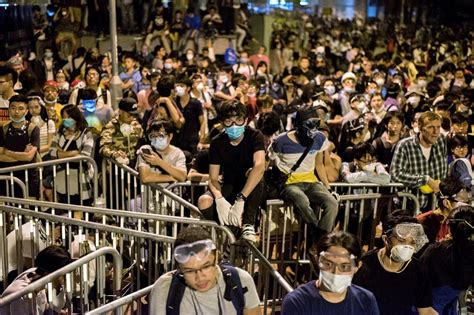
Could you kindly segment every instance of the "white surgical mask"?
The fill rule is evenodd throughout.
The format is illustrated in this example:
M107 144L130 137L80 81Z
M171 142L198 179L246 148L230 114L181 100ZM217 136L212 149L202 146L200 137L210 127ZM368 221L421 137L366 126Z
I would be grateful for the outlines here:
M169 63L165 63L164 66L165 69L167 70L171 70L173 66L173 65Z
M184 96L185 92L185 88L180 86L177 86L176 88L176 92L177 96L181 97Z
M333 85L325 87L325 91L328 95L332 95L334 94L336 89L335 90L335 86L331 86Z
M414 253L415 249L413 246L407 245L396 245L391 249L390 256L390 257L393 261L398 262L404 262L409 261L412 257Z
M352 274L348 275L342 275L334 274L330 272L321 270L319 275L319 279L324 286L326 288L330 291L336 293L341 293L348 288L351 284L353 276Z
M204 84L203 83L199 83L196 87L196 89L200 91L204 88Z
M375 81L379 87L383 86L385 82L385 79L381 78L377 78Z
M220 76L219 77L220 81L225 84L226 83L228 82L228 77L224 75Z
M364 113L366 109L366 103L364 102L359 102L357 106L357 109L362 113Z
M186 54L186 58L188 61L193 59L194 57L194 55L192 54Z

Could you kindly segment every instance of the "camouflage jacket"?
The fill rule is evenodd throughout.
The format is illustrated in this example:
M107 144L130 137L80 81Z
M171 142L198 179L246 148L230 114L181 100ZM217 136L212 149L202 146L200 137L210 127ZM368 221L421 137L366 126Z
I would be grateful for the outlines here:
M139 145L140 140L143 138L143 130L139 122L135 119L130 123L131 131L128 137L121 132L121 125L116 117L106 124L102 130L100 140L100 154L105 157L112 158L116 158L118 153L125 153L129 161L136 161L136 151Z

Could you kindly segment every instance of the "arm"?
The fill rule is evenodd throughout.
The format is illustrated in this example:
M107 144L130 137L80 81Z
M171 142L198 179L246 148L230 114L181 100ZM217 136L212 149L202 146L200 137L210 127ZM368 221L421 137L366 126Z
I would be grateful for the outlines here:
M6 149L4 147L0 147L0 162L7 162L9 163L13 162L17 162L18 160L5 154Z
M176 180L171 175L167 175L161 174L154 172L147 166L141 166L140 168L139 166L139 171L140 179L143 184L156 183L170 182L174 182Z
M176 181L185 182L187 175L185 169L175 166L163 160L157 153L151 152L151 154L142 153L143 157L147 163L151 165L160 167L170 175L168 175L172 179L166 181ZM162 178L163 174L154 174L161 175L159 178ZM144 166L138 169L141 170Z
M385 169L381 163L377 163L375 173L368 177L369 182L382 185L387 185L390 181L390 176Z
M349 163L345 162L342 164L341 171L341 176L344 181L348 183L354 183L369 182L367 173L363 171L351 172L350 173L349 167Z
M204 116L202 113L199 117L200 129L199 134L199 138L200 138L199 142L204 144L206 140L206 125L205 121Z
M253 153L253 167L249 174L246 182L241 192L245 196L249 196L253 190L261 180L263 176L265 169L265 150L260 150Z
M322 152L318 152L315 159L316 159L316 172L320 181L323 183L326 188L330 189L330 187L326 171L325 166L323 162L324 151L320 151Z
M214 97L225 100L234 100L235 98L235 96L229 95L226 94L221 91L217 91L214 93Z
M47 144L40 147L40 148L39 152L42 153L48 152L50 149L51 145L54 135L55 134L48 133L48 137Z
M176 127L179 129L180 128L184 125L185 121L185 120L171 100L167 97L160 97L159 100L160 103L165 103L170 113L171 117L171 119Z
M209 180L209 174L205 174L201 173L196 170L192 168L191 168L187 176L187 179L193 182L204 182Z
M429 307L425 308L417 308L418 314L421 315L438 315L438 311L437 313L432 307Z
M31 162L35 156L38 150L36 146L31 146L31 149L27 151L21 152L11 151L9 150L4 148L3 153L4 155L13 159L16 161Z
M218 179L220 170L220 165L210 164L209 169L209 189L213 195L215 199L222 197L221 188L220 184Z

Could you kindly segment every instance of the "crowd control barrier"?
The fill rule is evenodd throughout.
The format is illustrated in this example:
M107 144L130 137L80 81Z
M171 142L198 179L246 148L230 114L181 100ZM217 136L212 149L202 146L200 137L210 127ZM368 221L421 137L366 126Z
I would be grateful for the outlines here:
M96 262L97 272L103 276L100 279L104 281L108 272L106 262L106 255L112 255L113 259L113 267L111 271L112 275L112 294L108 295L108 300L113 300L121 295L122 263L122 258L116 249L109 247L104 247L82 257L62 268L45 276L21 289L5 297L0 298L0 308L9 310L8 314L14 314L16 310L12 309L12 303L19 299L30 299L32 314L37 314L36 305L36 297L41 290L45 289L48 303L53 303L53 281L61 276L65 276L65 287L64 293L66 297L66 305L70 313L73 308L73 300L75 296L75 283L76 279L75 272L79 270L79 280L83 285L87 287L87 281L83 281L87 276L88 265L92 262ZM80 300L87 300L88 296L86 290L81 292L87 295L80 295ZM88 310L83 307L86 303L81 303L81 314Z

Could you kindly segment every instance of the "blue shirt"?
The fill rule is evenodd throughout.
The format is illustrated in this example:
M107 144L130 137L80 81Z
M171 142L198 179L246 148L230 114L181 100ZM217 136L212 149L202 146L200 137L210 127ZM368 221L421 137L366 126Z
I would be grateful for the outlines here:
M192 18L190 15L186 15L184 18L184 22L187 26L188 24L190 30L199 29L201 25L201 21L199 16L198 15L194 15Z
M119 78L124 82L131 80L134 82L133 87L132 85L131 89L136 95L139 91L139 86L140 82L142 79L140 72L137 70L135 70L132 75L127 74L129 73L124 72L120 73Z
M282 315L292 315L325 314L364 315L380 315L377 304L373 294L369 291L356 285L349 286L346 297L342 302L336 303L332 303L325 300L320 294L319 290L315 284L315 279L299 287L284 297L282 308Z

